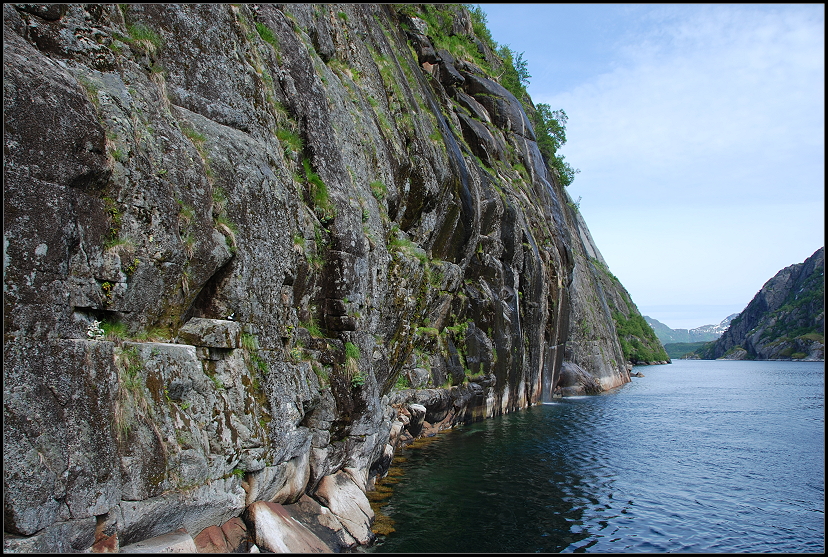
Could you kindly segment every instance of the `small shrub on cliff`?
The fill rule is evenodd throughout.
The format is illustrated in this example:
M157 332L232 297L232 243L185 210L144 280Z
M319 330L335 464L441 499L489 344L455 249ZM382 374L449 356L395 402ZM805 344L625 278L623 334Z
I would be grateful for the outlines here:
M319 270L323 268L325 264L325 259L328 241L322 231L322 228L315 224L314 227L314 249L312 253L307 254L307 259L309 264L316 269Z
M154 54L163 47L163 42L160 36L154 31L145 25L140 23L131 25L127 25L127 30L130 36L127 42L132 46L137 48L142 51L150 54Z
M554 171L561 185L565 187L571 184L576 174L580 172L580 169L575 169L566 161L564 155L554 155L551 159L547 161L547 165Z
M135 244L131 239L118 236L119 237L112 238L105 242L104 246L104 250L119 254L131 255L135 250Z
M572 209L578 211L580 208L581 197L580 195L577 201L572 201L565 203Z
M444 331L451 333L454 338L459 342L464 342L466 333L468 329L469 325L474 322L470 319L465 322L445 327Z
M360 357L360 352L357 346L350 342L345 342L345 363L344 370L346 378L354 388L363 385L367 379L367 375L359 369L357 362Z
M255 335L247 333L242 333L241 338L241 345L246 351L245 357L251 367L266 376L269 372L269 368L266 361L261 356L258 351L259 349L258 339Z
M482 365L477 372L472 372L469 368L464 368L465 377L464 380L465 381L481 378L485 375L485 372Z
M381 181L374 181L369 184L373 195L378 201L383 201L387 195L387 186Z
M206 136L205 136L196 130L188 126L183 126L181 129L184 134L192 141L197 144L203 144L206 140Z
M220 390L225 388L225 384L215 375L208 375L208 376L214 384L215 388Z
M247 333L241 333L241 344L244 349L249 350L254 350L258 349L258 341L255 335Z
M252 352L250 356L251 361L257 370L264 375L267 375L269 372L269 367L264 359L256 352Z
M102 200L104 204L104 208L110 219L110 224L106 238L106 244L118 238L122 222L122 215L116 201L108 197L104 197Z
M294 154L300 154L303 148L303 142L300 136L290 129L280 128L276 134L277 138L284 147L285 153L289 158Z
M225 237L226 242L231 254L235 255L237 251L236 235L238 234L238 229L235 224L230 221L224 214L217 216L215 222L216 226Z
M358 360L361 355L358 347L350 342L346 342L345 347L345 351L346 359Z
M158 327L151 327L144 331L139 332L134 336L134 340L145 342L167 342L174 336L170 328L157 326Z
M402 373L397 377L394 387L395 390L404 390L409 388L410 386L408 378Z
M501 84L515 96L519 100L523 102L524 97L527 97L526 87L529 83L531 76L528 71L528 63L523 57L523 53L514 53L507 44L498 49L498 53L504 61L503 73L501 76Z
M194 255L195 251L195 237L192 233L188 233L181 237L182 242L183 250L188 259L192 259Z
M126 325L120 321L108 322L106 321L101 323L101 327L105 334L107 340L114 341L118 341L126 339L128 337Z
M573 168L566 160L564 156L556 153L566 142L566 125L568 117L563 109L552 111L548 104L539 103L533 111L528 111L536 134L538 146L548 166L555 171L561 184L566 187L573 182L575 175L581 170Z
M179 222L179 230L182 231L186 230L195 220L195 212L193 208L179 199L175 199L179 207L179 214L178 218Z
M125 152L120 149L116 147L109 150L114 160L123 164L127 162L128 158Z
M329 377L330 373L329 369L325 366L323 366L316 362L312 362L311 366L318 379L320 387L324 388L328 386L330 382L330 378Z
M362 371L358 371L351 377L351 383L352 387L358 387L364 385L365 381L366 381L367 377Z
M305 174L305 179L309 187L309 193L312 202L317 211L319 217L323 220L328 220L333 218L333 207L330 202L327 186L319 175L311 168L311 162L307 159L303 159L303 166Z
M312 317L308 322L300 322L299 325L307 330L310 335L315 338L324 338L325 334L318 325Z
M568 117L563 109L552 111L548 104L540 103L536 105L534 113L532 117L532 123L536 133L538 146L541 152L545 157L550 158L566 143L566 125L568 121Z
M144 382L141 376L142 366L140 357L137 348L133 347L127 348L116 347L114 351L114 362L118 373L119 393L116 403L115 423L120 435L126 435L131 428L129 417L131 411L135 416L146 420L150 415L149 403L144 395Z
M98 96L98 92L100 91L100 86L95 82L88 78L81 75L77 77L78 82L84 87L90 100L96 108L100 108L100 100Z
M415 329L415 333L422 336L427 337L435 338L439 336L439 332L436 328L432 327L418 327Z
M392 226L388 239L388 246L389 250L415 250L420 249L415 243L400 233L399 227L396 224Z
M257 21L255 25L258 33L261 38L266 42L271 45L274 49L278 51L279 47L278 42L275 36L269 27L268 27L263 23Z
M218 217L220 215L225 212L227 203L227 196L223 188L219 187L214 187L212 193L212 199L213 203L212 210L214 217Z
M292 360L296 362L302 361L304 358L304 351L302 346L297 345L292 348L289 353Z

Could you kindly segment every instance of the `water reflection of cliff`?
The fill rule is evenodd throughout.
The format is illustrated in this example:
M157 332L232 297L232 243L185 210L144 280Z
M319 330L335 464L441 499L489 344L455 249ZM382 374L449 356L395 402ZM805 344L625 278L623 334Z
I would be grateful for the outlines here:
M590 507L598 477L579 463L588 449L577 446L582 437L577 430L589 426L589 418L579 427L569 420L586 418L572 416L579 406L560 404L537 407L472 425L445 434L445 438L422 448L405 451L405 479L398 483L386 511L395 522L396 531L378 544L375 550L387 552L559 552L587 538L590 534L582 528L584 509Z

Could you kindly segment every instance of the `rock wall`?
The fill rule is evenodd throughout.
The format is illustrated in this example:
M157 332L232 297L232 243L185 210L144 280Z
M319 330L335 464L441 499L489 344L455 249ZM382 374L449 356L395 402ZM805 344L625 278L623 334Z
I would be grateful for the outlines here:
M730 324L721 337L700 351L702 359L745 359L824 360L824 330L825 310L824 287L824 246L802 263L791 265L779 271L775 276L768 280L743 311Z
M4 548L13 551L80 551L113 548L190 547L188 535L226 549L244 548L241 538L273 550L318 548L316 535L333 548L369 543L371 514L363 494L387 468L396 443L428 431L518 410L560 392L596 391L629 382L629 368L612 317L614 308L636 311L625 290L611 280L585 224L544 162L523 105L475 62L502 63L474 33L469 13L457 5L431 9L462 48L449 54L423 20L387 5L4 4ZM289 517L300 517L312 532L290 533L291 545L266 537Z

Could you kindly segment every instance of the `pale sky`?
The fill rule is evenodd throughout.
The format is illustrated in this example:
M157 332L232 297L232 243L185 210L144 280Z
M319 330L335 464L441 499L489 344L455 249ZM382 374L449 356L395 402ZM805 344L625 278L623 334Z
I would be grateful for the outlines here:
M569 188L610 268L629 291L640 312L676 329L713 324L743 309L767 281L783 268L803 261L824 244L824 123L825 119L824 4L644 5L598 4L482 4L494 41L524 55L531 77L528 90L534 101L568 113L567 143L560 151L572 166L581 170Z

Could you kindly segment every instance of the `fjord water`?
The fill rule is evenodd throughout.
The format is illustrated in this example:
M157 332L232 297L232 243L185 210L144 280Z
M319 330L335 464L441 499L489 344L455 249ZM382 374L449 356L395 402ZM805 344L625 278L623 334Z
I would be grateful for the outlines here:
M618 389L598 396L567 398L456 429L423 447L403 450L402 479L382 512L394 520L396 531L380 539L371 552L824 552L824 362L681 361L668 365L635 368L646 375Z

